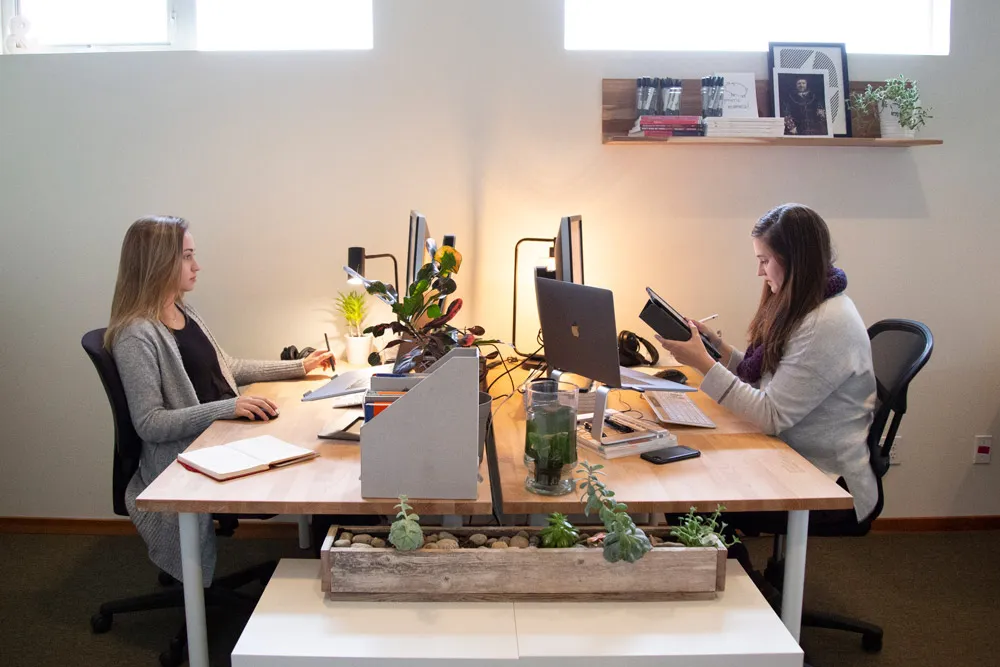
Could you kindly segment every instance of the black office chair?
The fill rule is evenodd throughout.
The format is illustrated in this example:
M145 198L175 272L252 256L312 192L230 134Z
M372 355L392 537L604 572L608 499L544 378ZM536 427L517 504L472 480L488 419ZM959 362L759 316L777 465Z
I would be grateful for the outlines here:
M868 329L877 388L877 401L873 422L868 435L871 465L877 479L878 497L876 505L870 516L860 524L855 521L852 512L844 522L810 523L809 534L813 536L863 536L869 532L873 522L880 514L884 505L882 478L889 469L890 452L902 418L906 411L907 392L909 384L930 358L933 348L933 335L927 326L916 321L897 319L888 319L877 322ZM876 652L882 649L883 629L877 625L827 612L803 610L802 626L841 630L862 634L862 647L867 651ZM776 535L773 554L764 573L765 579L780 590L782 585L783 568L781 535Z
M128 516L125 500L125 489L139 465L141 441L133 426L120 376L113 358L103 345L104 328L87 332L80 343L94 364L106 392L112 412L114 427L114 448L112 478L113 508L116 515ZM114 614L184 606L183 590L178 586L169 590L103 603L91 620L91 627L94 633L104 633L110 630ZM265 585L276 567L276 562L268 562L215 580L205 592L205 605L232 604L251 610L257 598L239 593L235 589L255 581ZM159 655L163 667L172 667L184 662L186 649L186 629L182 628L171 642L169 649ZM238 523L233 515L213 515L219 523L216 535L231 536ZM178 583L169 575L161 570L158 582L165 587Z

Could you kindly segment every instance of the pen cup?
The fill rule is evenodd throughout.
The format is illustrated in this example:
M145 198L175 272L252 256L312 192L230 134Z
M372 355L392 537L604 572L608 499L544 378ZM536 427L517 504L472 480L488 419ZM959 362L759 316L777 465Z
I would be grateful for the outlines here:
M578 398L578 389L575 385L550 379L540 379L530 383L526 391L526 430L524 460L528 473L524 484L528 491L543 495L563 495L574 491L573 471L577 462L577 448L576 433Z

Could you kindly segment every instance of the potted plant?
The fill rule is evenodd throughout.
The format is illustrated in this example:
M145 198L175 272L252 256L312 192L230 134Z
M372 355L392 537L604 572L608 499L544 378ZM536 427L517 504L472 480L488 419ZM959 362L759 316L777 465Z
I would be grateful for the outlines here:
M853 95L851 99L851 108L863 117L874 113L879 118L882 138L913 138L916 130L925 124L926 120L931 118L930 108L921 106L920 93L915 80L909 80L901 74L899 77L886 80L885 84L874 88L869 84L864 92Z
M367 308L366 297L364 293L352 290L346 294L340 292L335 302L335 308L343 317L347 324L348 330L346 341L347 361L353 365L361 365L367 362L370 350L370 336L362 332L361 326L367 315Z
M397 320L367 327L363 333L373 334L377 339L389 331L400 336L387 344L382 351L405 344L405 351L397 355L393 369L395 373L422 372L453 348L486 345L496 346L499 341L483 339L485 332L482 326L456 327L450 323L462 309L463 301L459 298L452 300L443 311L440 303L458 289L454 276L458 274L462 261L462 255L452 246L437 247L434 239L428 239L427 246L432 260L420 268L413 283L400 295L392 285L366 279L345 267L349 274L361 280L367 292L389 305ZM481 379L485 378L486 360L499 356L499 351L495 350L481 359ZM374 352L369 355L369 363L374 366L383 363L380 352Z

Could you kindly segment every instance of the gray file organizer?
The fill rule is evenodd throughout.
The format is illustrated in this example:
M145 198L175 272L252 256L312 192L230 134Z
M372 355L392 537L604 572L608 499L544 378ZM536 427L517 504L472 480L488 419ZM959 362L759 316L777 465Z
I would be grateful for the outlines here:
M361 495L365 498L394 498L403 493L411 498L442 499L474 499L478 497L478 398L479 354L477 348L455 348L432 365L424 375L402 378L372 378L372 390L409 390L361 428Z

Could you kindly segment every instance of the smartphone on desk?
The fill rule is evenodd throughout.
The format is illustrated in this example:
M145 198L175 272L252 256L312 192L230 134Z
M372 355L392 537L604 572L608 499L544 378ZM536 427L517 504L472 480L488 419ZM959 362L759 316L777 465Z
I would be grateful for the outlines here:
M695 458L700 456L700 451L689 447L679 445L643 453L639 456L644 460L659 465L691 458Z

